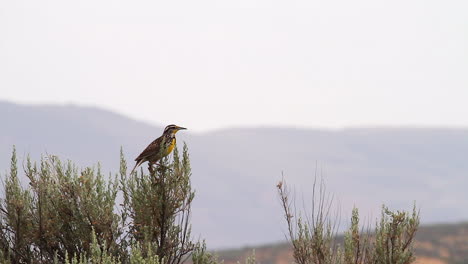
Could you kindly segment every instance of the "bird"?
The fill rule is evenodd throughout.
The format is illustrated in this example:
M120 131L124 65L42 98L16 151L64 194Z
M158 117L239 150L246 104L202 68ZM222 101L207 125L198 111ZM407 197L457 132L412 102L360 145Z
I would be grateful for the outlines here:
M172 124L167 126L166 127L162 135L153 141L141 152L139 156L135 159L136 163L130 174L132 174L138 166L147 161L148 161L151 169L151 165L157 162L164 157L170 154L174 148L176 144L176 139L175 135L178 131L182 130L186 130L186 128Z

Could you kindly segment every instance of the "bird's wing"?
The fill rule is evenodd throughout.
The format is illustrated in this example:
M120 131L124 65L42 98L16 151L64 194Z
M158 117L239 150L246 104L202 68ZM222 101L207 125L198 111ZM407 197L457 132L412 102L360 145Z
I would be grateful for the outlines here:
M139 161L148 157L156 154L160 151L161 143L163 139L162 135L161 137L160 137L156 139L147 146L139 156L135 159L135 161Z

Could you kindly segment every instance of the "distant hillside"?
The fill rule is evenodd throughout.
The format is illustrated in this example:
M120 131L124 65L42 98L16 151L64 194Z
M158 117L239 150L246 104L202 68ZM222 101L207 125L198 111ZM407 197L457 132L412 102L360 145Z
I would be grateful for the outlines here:
M468 223L460 223L458 224L450 224L423 226L418 231L415 243L415 252L417 257L416 264L463 264L468 263ZM262 245L257 247L246 247L239 249L225 250L216 252L220 260L224 260L224 264L234 264L238 261L252 255L254 249L257 263L268 264L284 264L293 262L292 250L289 243L279 243L277 244Z
M208 246L214 248L261 244L284 239L284 225L276 194L275 186L283 171L287 181L308 201L315 172L324 176L328 189L340 202L343 213L343 219L347 219L354 205L359 207L363 216L372 222L379 214L382 202L395 209L410 209L414 200L421 209L423 223L458 221L468 218L466 191L468 184L468 129L410 128L360 128L335 131L273 127L269 128L236 128L197 134L189 130L178 133L179 146L184 140L189 146L193 171L193 184L197 192L193 212L193 233L207 239ZM31 106L0 102L0 174L4 175L8 168L12 145L16 144L20 162L29 152L35 159L44 153L59 155L62 159L70 159L83 166L101 161L104 171L117 172L119 153L121 145L130 163L148 143L161 134L164 125L153 126L101 109L69 105L57 106Z
M153 131L156 136L162 128L148 125L102 109L85 107L80 107L73 105L54 106L46 105L29 106L0 102L0 121L2 125L0 131L0 173L8 167L12 145L16 145L19 155L23 156L28 153L37 158L42 154L48 153L58 155L62 158L71 159L84 166L100 161L108 169L116 169L121 145L127 150L126 144L148 135L147 141L152 139L147 131ZM135 145L134 151L138 150Z

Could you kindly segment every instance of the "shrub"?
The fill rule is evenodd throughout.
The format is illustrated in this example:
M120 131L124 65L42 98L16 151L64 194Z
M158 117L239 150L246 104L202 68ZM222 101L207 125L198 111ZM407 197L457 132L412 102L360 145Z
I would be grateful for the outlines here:
M360 227L358 210L353 208L350 228L345 232L343 245L336 242L336 228L339 217L333 218L331 212L332 200L327 194L322 180L318 186L314 180L313 189L313 205L311 214L304 213L306 221L301 213L294 211L295 205L291 194L284 180L278 183L277 188L288 230L288 237L292 244L294 260L300 264L408 264L414 261L412 243L419 225L419 215L414 205L412 213L397 211L393 212L383 205L381 220L377 224L373 233Z
M120 177L103 177L99 166L80 169L70 162L62 163L56 156L48 156L41 159L39 166L28 158L23 172L30 183L25 188L19 179L15 149L12 156L10 172L4 182L5 195L0 201L0 261L16 263L89 263L162 263L175 264L183 262L198 245L192 241L190 219L191 206L194 196L190 183L191 172L187 146L184 146L182 156L175 150L171 161L167 158L162 160L159 167L148 174L127 175L127 166L121 151ZM116 205L117 196L121 196L123 201L120 205Z

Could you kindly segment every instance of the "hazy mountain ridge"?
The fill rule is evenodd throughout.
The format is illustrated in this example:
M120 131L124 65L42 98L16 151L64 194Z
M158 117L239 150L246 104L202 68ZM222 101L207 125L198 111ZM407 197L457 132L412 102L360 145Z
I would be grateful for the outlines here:
M468 183L468 164L465 160L468 152L468 129L416 128L356 128L333 131L291 128L264 127L227 129L194 134L187 130L178 134L179 148L184 140L189 146L193 171L193 184L197 192L193 212L194 233L206 238L209 246L219 247L261 243L283 239L284 225L276 196L275 185L283 172L288 182L307 199L316 169L324 178L328 188L341 202L345 221L354 204L362 210L361 215L371 221L378 217L382 202L396 209L409 209L414 201L421 207L423 223L468 219L468 211L459 209L468 207L464 188ZM91 165L101 161L104 171L117 171L121 145L129 163L133 166L133 159L150 142L161 134L163 127L153 126L98 108L71 106L30 106L0 102L0 144L0 172L2 176L9 166L12 145L16 145L20 162L28 152L35 158L46 152L77 162L80 166Z
M154 126L139 122L115 113L92 107L81 107L73 105L41 105L29 106L0 102L1 124L6 124L1 131L2 152L0 154L2 170L5 169L5 157L9 156L13 145L17 146L20 157L25 153L30 153L34 158L38 155L47 153L59 155L62 159L71 159L81 165L90 165L100 161L106 169L115 169L115 165L109 165L118 162L118 154L121 146L125 148L124 143L131 142L132 138L143 136L145 131L154 130ZM88 155L91 148L94 155ZM11 150L4 151L5 146Z

